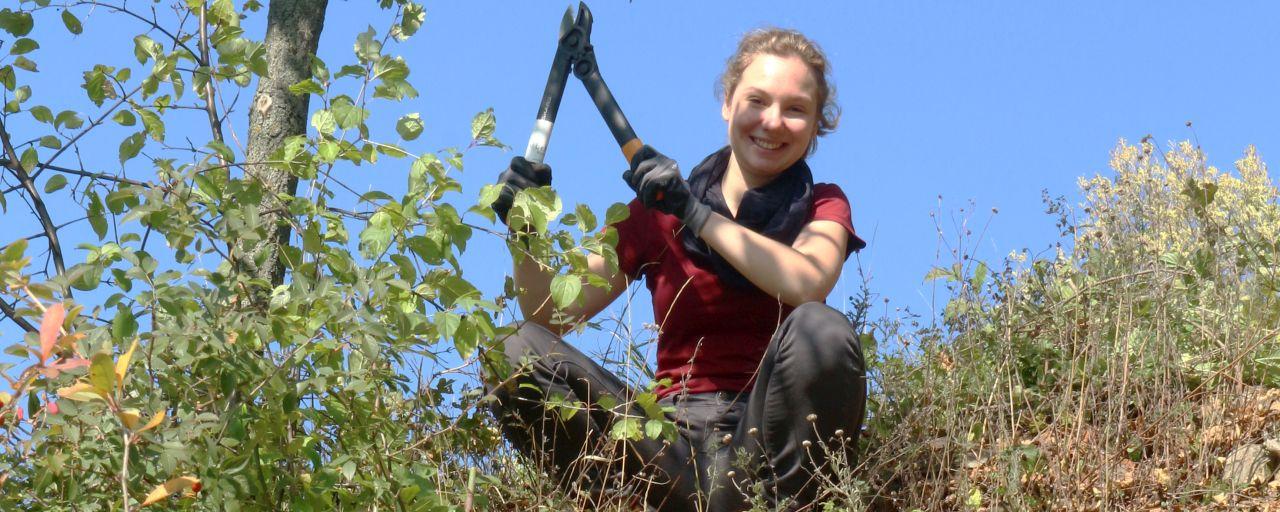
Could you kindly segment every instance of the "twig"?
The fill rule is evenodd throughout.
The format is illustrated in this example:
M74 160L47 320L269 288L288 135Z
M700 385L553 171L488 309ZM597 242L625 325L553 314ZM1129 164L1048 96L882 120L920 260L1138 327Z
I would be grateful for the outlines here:
M53 171L87 178L98 179L147 188L152 188L152 184L108 174L92 172L53 165L45 163L37 163L35 167L39 169ZM12 161L6 158L0 158L0 166L9 167L12 165ZM33 180L38 174L32 176ZM20 186L14 188L20 188Z

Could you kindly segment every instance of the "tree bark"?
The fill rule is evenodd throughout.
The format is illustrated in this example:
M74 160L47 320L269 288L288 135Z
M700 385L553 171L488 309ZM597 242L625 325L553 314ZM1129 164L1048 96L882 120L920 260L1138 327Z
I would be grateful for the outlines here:
M260 77L250 113L246 162L264 162L289 137L306 134L309 94L296 95L288 91L288 87L311 76L310 59L317 51L328 0L270 0L265 42L268 76ZM255 275L277 285L283 282L284 268L279 249L288 244L291 232L285 208L276 198L278 193L296 194L298 179L287 172L260 164L246 166L246 177L259 181L265 189L260 208L262 221L276 229L270 238L254 247L247 247L247 261L258 262Z

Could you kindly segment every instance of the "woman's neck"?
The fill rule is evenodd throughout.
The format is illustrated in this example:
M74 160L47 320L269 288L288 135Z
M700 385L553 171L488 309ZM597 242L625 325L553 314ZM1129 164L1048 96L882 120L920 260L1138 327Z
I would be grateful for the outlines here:
M743 172L737 161L736 156L731 153L726 171L721 183L721 193L730 212L736 217L737 211L743 197L748 190L760 187L768 184L768 180L761 180L757 177L749 176Z

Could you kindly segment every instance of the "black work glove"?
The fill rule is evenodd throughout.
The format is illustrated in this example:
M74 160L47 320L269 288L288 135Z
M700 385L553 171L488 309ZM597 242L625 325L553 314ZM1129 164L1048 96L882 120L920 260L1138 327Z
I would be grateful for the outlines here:
M688 183L682 178L681 173L675 161L659 153L650 146L645 145L633 156L630 169L624 172L623 178L637 195L643 205L677 217L697 235L711 214L711 208L693 197Z
M521 156L515 156L512 160L509 167L500 173L498 179L498 185L502 187L497 199L492 203L491 207L503 223L507 224L507 218L517 192L529 188L533 188L550 185L552 180L552 173L550 167L544 163L534 163Z

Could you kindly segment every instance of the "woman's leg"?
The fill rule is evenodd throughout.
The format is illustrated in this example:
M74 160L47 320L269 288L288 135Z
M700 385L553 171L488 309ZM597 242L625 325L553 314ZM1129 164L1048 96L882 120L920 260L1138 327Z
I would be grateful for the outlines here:
M634 485L652 506L663 505L661 510L685 510L683 505L696 490L688 465L689 447L682 439L670 444L651 439L622 443L609 437L614 419L624 413L644 415L632 403L635 393L617 377L548 330L535 324L526 323L503 342L503 353L511 374L489 375L486 380L497 401L493 408L504 436L517 450L550 470L563 486L581 485L597 490L609 484L608 478L622 476L612 484ZM566 419L560 409L547 407L548 400L563 400L567 407L585 407ZM602 404L618 404L607 409Z
M852 467L866 400L865 362L855 328L843 314L822 303L806 303L795 309L784 321L772 339L761 364L743 420L717 461L718 471L712 495L712 511L737 510L746 507L742 490L751 491L756 482L762 483L763 496L772 503L788 500L794 506L812 503L818 489L815 472L830 472L829 459L838 451ZM736 467L738 452L750 455L753 467ZM736 475L732 478L726 478L731 469Z

